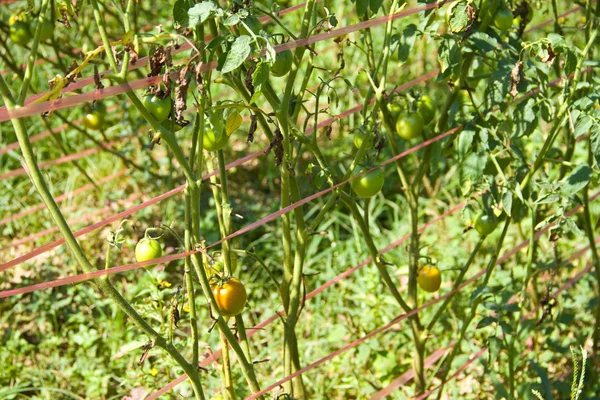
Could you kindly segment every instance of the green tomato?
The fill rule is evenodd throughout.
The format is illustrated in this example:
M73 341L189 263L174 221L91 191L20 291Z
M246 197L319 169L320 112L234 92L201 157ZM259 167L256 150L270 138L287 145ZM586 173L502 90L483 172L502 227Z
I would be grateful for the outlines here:
M135 248L135 257L137 262L141 262L151 260L162 257L163 251L161 246L158 240L150 238L142 238L137 244ZM147 268L151 267L157 264L151 265L145 267Z
M203 136L203 146L205 150L210 151L218 151L223 149L227 145L229 138L224 129L221 133L217 134L211 129L205 129Z
M293 54L289 49L284 51L277 54L276 59L271 68L271 75L278 77L282 77L286 75L290 70L292 66L293 62Z
M508 31L511 27L513 22L513 12L509 9L504 7L497 11L494 16L494 24L500 31L504 32Z
M385 176L383 170L379 168L374 169L374 170L351 181L351 186L356 195L363 198L369 198L375 196L383 187ZM354 175L356 176L369 169L369 168L360 167L355 170Z
M262 24L258 18L252 15L248 15L243 21L248 27L255 35L259 34L262 28ZM243 35L252 36L251 34L246 27L240 23L240 34Z
M159 123L166 120L171 112L172 101L170 97L166 97L162 99L154 95L148 95L142 100L143 104Z
M393 103L388 105L388 108L395 122L397 120L399 116L402 112L402 107L398 104Z
M481 235L486 236L493 232L497 225L497 218L494 214L489 215L483 212L479 212L475 218L474 227Z
M357 149L361 147L364 139L365 135L359 133L355 133L354 135L353 142L354 145ZM368 148L369 148L373 147L374 143L374 135L369 135L368 138Z
M423 95L418 101L417 103L419 111L423 118L425 125L429 124L435 116L436 109L432 98L427 95Z
M424 121L423 117L418 111L413 113L405 113L400 115L396 123L396 129L397 133L400 137L404 139L409 140L417 138L421 136L423 131Z
M54 30L54 26L51 20L47 19L45 19L43 23L40 36L40 40L42 41L46 41L50 39L53 35Z
M83 125L88 129L97 130L101 129L104 123L104 114L96 110L85 115L83 119Z
M27 44L32 38L29 28L28 24L22 21L16 21L9 27L9 34L10 38L13 42L23 46Z

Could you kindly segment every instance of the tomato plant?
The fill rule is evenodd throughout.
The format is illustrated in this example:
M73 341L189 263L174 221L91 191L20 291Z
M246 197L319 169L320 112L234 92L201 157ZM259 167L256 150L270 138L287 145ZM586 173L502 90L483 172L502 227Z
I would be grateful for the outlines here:
M136 245L135 250L135 257L137 262L141 262L151 260L162 257L163 253L163 250L160 243L157 239L147 237L143 237ZM145 268L147 268L154 265L150 265Z
M155 95L147 95L143 100L143 104L159 123L166 120L171 112L172 102L171 98L168 96L162 99Z
M485 236L491 234L495 229L497 225L497 220L496 216L492 214L488 214L482 211L476 215L474 222L474 227L481 235Z
M247 299L247 293L243 284L236 277L229 277L222 280L211 285L211 289L216 301L218 307L224 317L232 317L241 314L245 307Z
M272 75L278 77L282 77L288 74L292 66L293 62L293 53L289 50L285 50L278 53L276 59L271 68Z
M414 112L410 113L404 113L399 115L396 124L396 133L402 138L407 140L411 140L419 137L422 135L424 123L424 119L422 115L418 112Z
M431 293L438 291L441 285L441 275L440 271L437 267L428 265L424 265L418 272L417 281L420 287L424 290Z
M379 192L380 192L384 184L385 174L381 168L376 168L376 169L352 180L351 182L351 186L356 195L363 198L367 198L375 196ZM354 175L357 176L371 168L360 167L355 170Z

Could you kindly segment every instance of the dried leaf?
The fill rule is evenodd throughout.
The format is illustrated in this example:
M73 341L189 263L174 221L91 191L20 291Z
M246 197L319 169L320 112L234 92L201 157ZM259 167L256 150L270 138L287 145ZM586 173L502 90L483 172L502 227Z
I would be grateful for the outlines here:
M279 128L277 128L274 135L273 139L268 148L265 152L265 154L269 154L272 148L274 150L275 154L276 166L280 166L283 159L284 150L283 147L283 137Z
M513 98L517 96L518 92L517 88L518 84L524 82L524 76L523 65L522 61L518 60L512 70L510 75L511 81L511 88L510 93Z

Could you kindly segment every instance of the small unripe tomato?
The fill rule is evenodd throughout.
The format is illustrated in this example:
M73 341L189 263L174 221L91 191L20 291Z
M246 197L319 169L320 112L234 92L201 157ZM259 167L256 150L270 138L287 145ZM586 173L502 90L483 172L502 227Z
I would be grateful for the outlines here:
M159 123L167 119L171 111L172 101L170 97L166 97L162 99L154 95L148 95L142 100L143 104Z
M351 181L351 186L356 195L362 198L369 198L375 196L383 188L385 177L383 170L379 168L374 169L374 170ZM369 169L364 167L358 167L353 174L356 176Z
M271 68L271 75L278 77L282 77L289 73L293 63L293 55L290 50L286 50L277 54L276 59Z
M10 39L15 43L25 46L30 41L32 37L29 29L29 25L25 22L21 21L15 21L11 26L10 24L9 33Z
M424 95L420 97L417 103L418 107L420 113L423 118L425 125L429 124L435 116L435 112L436 112L434 103L432 98L428 95Z
M411 113L407 113L401 114L396 122L396 130L398 135L402 138L408 140L414 139L421 136L423 131L424 121L423 116L418 112Z
M431 293L438 291L441 285L441 276L440 272L438 268L434 266L424 265L419 271L417 277L417 281L420 287L424 290Z
M388 108L393 118L394 122L397 121L398 117L401 115L402 111L402 107L398 104L393 103L388 105Z
M151 238L142 238L137 244L135 248L135 257L137 262L141 262L151 260L162 257L163 251L161 246L158 240ZM154 264L144 267L147 268L151 267L157 264Z
M364 135L360 133L356 133L354 134L353 143L354 145L357 149L361 147L364 140L366 136L368 141L368 148L369 148L373 147L374 143L374 135Z
M262 28L262 24L258 18L252 15L248 15L243 21L248 27L255 35L259 34ZM241 35L253 36L251 34L246 27L240 23L239 30Z
M85 115L83 119L83 123L84 127L89 128L87 129L97 130L101 129L104 123L104 114L96 110Z
M505 7L500 9L495 13L494 18L494 24L500 31L504 32L508 31L511 27L513 22L513 14L511 10Z
M212 285L211 286L211 290L215 298L216 304L224 317L230 317L238 315L244 310L247 299L247 293L243 284L236 278L231 277L222 282Z
M224 130L217 134L211 129L205 129L203 136L203 146L205 150L210 151L218 151L223 149L228 143L229 137Z
M497 220L496 216L492 214L488 215L489 214L483 212L479 212L475 217L474 226L475 228L481 235L486 236L492 233L495 229L497 225Z

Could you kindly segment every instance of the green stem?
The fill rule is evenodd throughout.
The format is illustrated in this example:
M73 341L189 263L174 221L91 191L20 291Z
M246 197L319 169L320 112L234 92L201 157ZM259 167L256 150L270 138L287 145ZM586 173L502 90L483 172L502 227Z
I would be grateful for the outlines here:
M198 337L197 314L195 300L195 293L193 281L191 273L191 257L187 256L185 259L185 274L188 297L188 304L190 316L190 322L192 341L192 365L198 365L199 357ZM187 187L184 194L185 196L185 231L184 235L185 251L189 252L193 249L192 242L193 233L192 220L191 193Z

